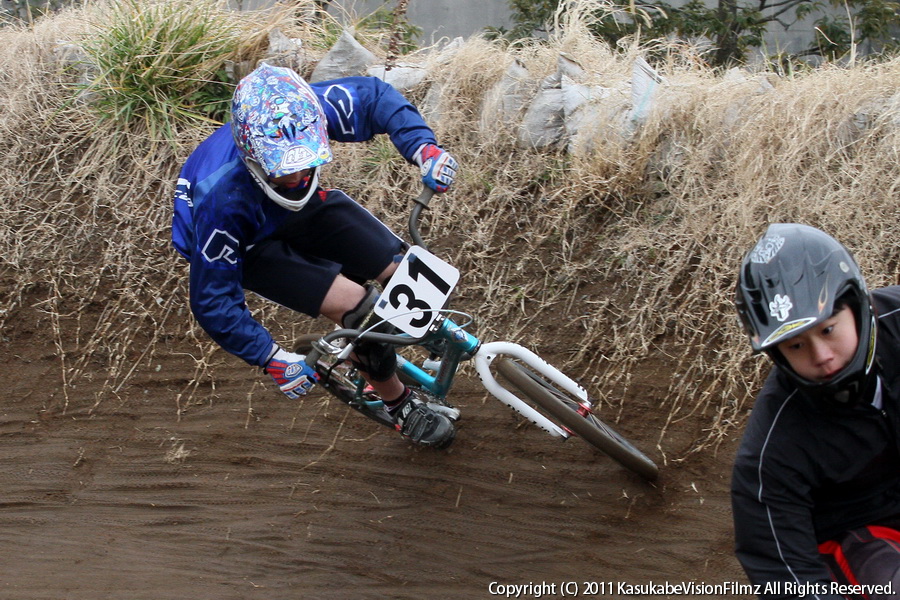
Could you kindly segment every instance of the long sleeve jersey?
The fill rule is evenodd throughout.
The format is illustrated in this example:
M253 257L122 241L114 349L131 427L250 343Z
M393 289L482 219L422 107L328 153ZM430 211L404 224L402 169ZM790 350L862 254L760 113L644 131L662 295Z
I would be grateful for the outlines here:
M264 366L274 347L274 340L268 331L252 317L246 304L242 282L243 260L248 249L273 234L292 212L271 201L255 183L242 161L228 125L218 129L195 149L182 168L175 190L172 235L173 246L190 262L190 307L200 325L221 347L254 365ZM350 77L311 84L326 115L329 138L341 142L358 142L370 140L377 134L388 134L401 155L410 163L421 144L436 144L434 135L415 108L390 85L372 77Z
M894 286L873 292L877 318L876 358L881 388L881 406L865 405L837 408L803 394L777 367L772 370L757 398L735 460L732 482L732 500L736 542L736 553L751 582L759 586L760 598L796 598L789 590L828 590L831 577L818 551L818 544L849 530L867 525L893 523L900 517L900 450L897 443L900 431L900 287ZM807 598L843 600L843 596L809 594Z

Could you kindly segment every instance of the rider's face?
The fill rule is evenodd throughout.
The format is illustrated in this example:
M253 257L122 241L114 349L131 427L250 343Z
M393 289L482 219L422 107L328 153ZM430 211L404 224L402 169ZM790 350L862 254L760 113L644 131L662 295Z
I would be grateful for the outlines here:
M310 175L313 169L304 169L304 170L289 174L274 178L270 178L271 183L278 187L290 190L299 187Z
M858 344L858 337L854 315L850 307L846 306L831 317L814 327L790 339L778 344L777 348L798 375L812 381L825 382L832 378L849 363L856 351Z

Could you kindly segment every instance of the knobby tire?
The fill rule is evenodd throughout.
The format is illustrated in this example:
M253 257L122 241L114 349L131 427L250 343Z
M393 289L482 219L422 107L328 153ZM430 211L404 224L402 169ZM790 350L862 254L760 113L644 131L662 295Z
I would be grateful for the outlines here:
M584 415L578 412L580 402L570 394L555 387L531 369L509 358L498 358L497 369L501 376L542 409L545 414L561 425L618 462L623 466L649 481L655 480L658 475L658 466L627 440L592 413Z

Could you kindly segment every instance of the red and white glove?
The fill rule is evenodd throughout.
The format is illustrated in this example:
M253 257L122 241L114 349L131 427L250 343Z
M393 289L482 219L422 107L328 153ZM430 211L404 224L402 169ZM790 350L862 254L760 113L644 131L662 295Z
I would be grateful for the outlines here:
M438 193L445 193L454 180L458 167L457 161L447 152L435 144L424 144L417 149L413 157L414 161L420 167L423 183Z
M265 372L272 376L275 382L288 398L295 399L305 395L312 389L319 378L314 369L307 365L302 355L286 351L279 347L264 368Z

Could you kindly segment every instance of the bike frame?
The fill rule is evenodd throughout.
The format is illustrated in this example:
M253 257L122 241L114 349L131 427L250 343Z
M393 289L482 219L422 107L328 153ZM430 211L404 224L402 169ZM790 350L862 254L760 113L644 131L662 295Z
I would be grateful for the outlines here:
M502 355L518 359L553 382L574 395L590 406L586 390L534 353L518 344L507 342L492 342L484 344L448 318L443 318L434 332L428 338L447 340L447 349L440 361L426 362L421 367L398 354L398 371L415 381L424 389L436 397L445 399L451 388L460 363L466 360L474 360L476 370L486 390L499 400L554 437L566 439L570 436L568 431L558 426L500 384L489 369L493 360ZM429 374L428 370L436 371L436 375Z
M481 345L480 341L448 318L441 318L437 330L428 336L431 339L442 339L447 341L448 345L443 357L438 361L422 363L431 370L436 371L436 375L429 374L425 369L408 360L401 355L397 353L397 369L415 381L423 388L436 397L445 399L451 388L460 363L473 357Z

